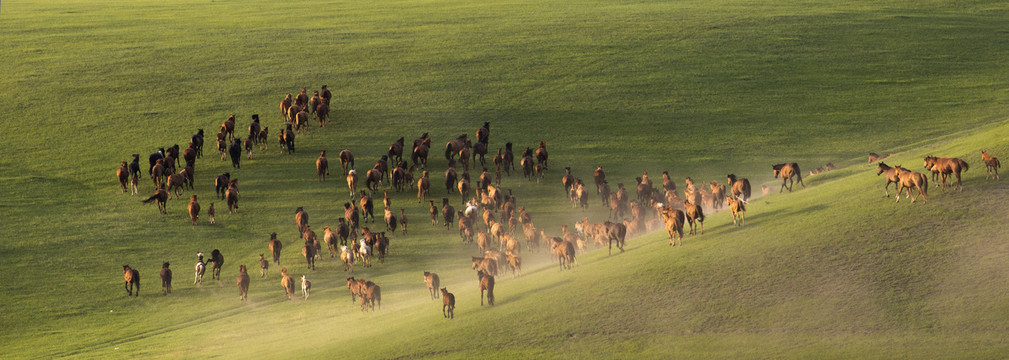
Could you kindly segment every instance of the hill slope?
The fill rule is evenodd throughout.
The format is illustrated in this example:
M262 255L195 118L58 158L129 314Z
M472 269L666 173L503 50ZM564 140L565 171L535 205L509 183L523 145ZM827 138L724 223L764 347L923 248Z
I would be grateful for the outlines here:
M314 357L351 352L367 357L575 356L810 357L835 356L996 357L1004 352L1006 305L1003 184L984 181L978 150L1007 155L1005 36L1006 4L893 2L868 5L738 2L446 2L269 2L5 3L0 29L12 39L0 58L7 71L0 81L0 111L6 135L1 138L0 207L8 219L0 223L8 311L0 315L0 343L11 356L148 357L239 356ZM807 189L753 200L745 228L732 228L727 213L709 217L705 234L686 238L683 248L669 248L659 232L632 240L626 253L608 256L597 250L581 256L575 270L558 272L545 256L526 254L526 274L516 279L500 275L495 308L481 308L468 257L479 252L458 242L455 232L429 226L425 206L408 193L394 195L394 207L407 209L412 233L395 237L388 263L356 272L384 286L383 310L363 315L348 301L342 266L326 258L310 277L317 288L310 301L283 301L275 264L268 279L254 279L249 304L237 302L233 282L239 264L254 264L272 231L286 243L283 265L302 274L292 211L305 206L316 230L335 223L347 195L340 175L320 185L311 166L320 149L354 149L360 169L368 168L397 137L434 136L432 198L460 197L441 188L441 143L462 133L470 134L485 121L491 121L492 151L507 141L520 150L547 140L552 165L543 185L508 176L503 182L550 235L586 215L598 222L607 216L595 197L587 214L570 210L557 180L564 165L586 180L595 166L604 165L612 182L631 184L644 171L708 180L735 173L776 189L768 165L797 160L806 171L831 161L842 168L805 179ZM281 156L275 145L234 169L217 159L211 144L197 166L196 192L205 205L212 201L212 177L227 170L241 180L242 209L229 216L218 199L218 226L189 226L182 201L170 199L167 217L118 190L112 180L118 162L176 142L183 146L198 127L212 134L229 113L238 113L240 131L257 112L276 135L281 123L275 106L285 93L324 83L337 91L333 122L298 137L299 153ZM863 159L866 152L897 153L884 161L916 169L925 154L963 157L971 163L963 193L943 193L932 183L928 204L894 204L877 190L883 182ZM456 320L443 320L421 284L421 271L439 271L443 284L460 297ZM196 251L223 250L227 260L222 279L197 288L188 283ZM144 295L128 300L119 286L121 264L140 268ZM173 296L158 295L156 272L163 261L171 261L177 277ZM145 175L140 194L154 190Z

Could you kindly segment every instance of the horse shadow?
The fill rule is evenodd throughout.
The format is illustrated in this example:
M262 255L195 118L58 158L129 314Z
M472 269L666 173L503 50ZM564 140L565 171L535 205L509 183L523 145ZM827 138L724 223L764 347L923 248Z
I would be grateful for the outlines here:
M748 216L744 219L747 225L753 223L759 224L767 221L774 221L774 217L793 215L814 212L824 210L830 207L826 204L816 204L798 210L784 209L779 209L768 212L763 212L752 216Z

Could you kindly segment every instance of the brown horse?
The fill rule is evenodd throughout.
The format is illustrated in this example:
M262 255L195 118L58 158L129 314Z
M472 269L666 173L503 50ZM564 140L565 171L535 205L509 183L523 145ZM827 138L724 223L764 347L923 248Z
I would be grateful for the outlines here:
M745 210L745 204L741 201L734 198L728 198L729 206L733 218L733 222L735 226L742 226L743 224Z
M315 109L315 116L319 123L321 127L325 127L325 124L329 117L330 108L329 105L324 102L318 105Z
M885 173L887 181L884 187L885 193L885 197L889 197L888 190L888 186L892 183L898 184L895 186L899 186L900 179L898 177L896 173L896 168L891 167L884 163L885 162L880 161L877 165L877 176Z
M990 177L996 180L999 180L998 170L1000 167L1000 162L998 158L993 156L989 155L986 150L981 150L981 157L986 166L986 180Z
M283 246L277 237L277 233L275 232L271 234L268 246L273 256L273 260L275 264L279 264L279 260L281 252Z
M738 179L734 174L728 174L727 177L728 186L730 187L733 196L740 198L743 202L747 202L751 195L751 189L750 182L745 178Z
M321 150L321 153L319 157L316 161L317 173L319 177L319 182L324 182L327 175L329 175L328 166L328 160L326 157L326 150Z
M542 165L542 169L544 170L548 169L548 153L546 147L545 141L541 141L539 147L535 152L536 159L538 164Z
M157 200L158 209L161 214L167 214L167 209L166 204L169 197L169 193L164 189L164 186L161 186L152 196L142 201L142 203L146 204Z
M924 167L933 172L933 183L937 174L941 175L942 185L942 190L945 191L947 185L946 181L948 176L955 175L957 179L957 184L955 188L962 192L961 176L961 172L969 170L969 165L964 161L958 158L941 158L929 155L924 158Z
M186 172L181 172L179 173L168 176L167 185L167 190L177 199L184 192L184 188L186 183Z
M708 184L711 190L712 198L712 208L716 210L720 208L725 204L726 198L726 187L717 183L716 181L712 181Z
M197 195L193 194L195 195L191 195L191 199L188 208L189 214L193 225L195 226L199 217L200 209L200 205L197 201Z
M136 296L139 297L140 287L140 276L138 271L132 268L128 265L123 265L124 283L124 289L128 292L128 296L133 296L133 286L136 285Z
M422 172L421 178L417 181L418 193L417 197L420 200L417 202L422 203L430 193L430 187L429 172L426 170Z
M220 272L223 266L224 262L224 257L218 249L214 249L211 253L211 259L208 261L213 263L212 272L212 279L220 279Z
M230 213L237 212L238 208L237 204L239 195L237 185L237 179L231 179L227 190L225 196L229 211L229 215Z
M226 121L222 123L220 132L228 136L229 141L234 140L235 120L235 114L231 114Z
M908 195L909 197L913 188L917 189L918 194L911 198L912 203L917 199L919 194L922 197L923 202L927 203L926 194L927 196L928 182L928 178L923 174L905 169L898 165L895 169L895 173L899 180L898 186L899 185L896 198L896 202L899 202L901 191L906 187L908 190Z
M304 233L309 221L308 222L309 217L306 211L304 211L303 207L297 207L295 214L295 221L297 229L299 234Z
M684 201L684 207L687 221L690 227L689 234L693 235L697 235L697 229L700 229L700 233L703 234L703 222L705 217L702 209L699 205Z
M612 253L612 248L615 242L620 252L624 252L624 245L627 232L627 227L622 223L613 223L606 221L603 225L605 226L606 236L608 240L608 255Z
M230 173L225 173L220 175L215 178L215 190L216 192L215 197L219 197L221 199L225 199L225 194L229 184L230 180Z
M240 300L247 301L248 295L249 286L251 281L249 275L248 275L246 266L244 264L239 266L240 273L236 280L237 284L239 290Z
M401 137L394 142L394 143L389 146L387 154L388 158L389 159L396 162L402 161L402 157L405 144L405 137Z
M805 186L801 175L801 171L798 164L793 162L793 163L774 164L772 168L776 179L780 175L782 179L782 185L779 191L780 194L786 187L786 183L788 183L787 188L791 193L794 182L791 177L797 177L798 181L804 189Z
M443 302L443 317L447 318L454 319L455 299L454 294L448 292L446 288L441 288L440 291L442 296Z
M671 246L682 245L683 227L686 217L683 211L666 206L662 206L660 210L665 222L666 228L670 241L669 245Z
M171 293L172 287L172 272L169 268L170 265L169 262L164 262L161 271L160 275L162 282L163 294L166 295Z
M488 305L494 306L494 292L495 280L494 276L489 275L482 271L478 271L479 284L481 293L481 307L484 303L484 293L486 290L487 301Z
M352 169L347 173L346 180L349 191L350 197L352 200L356 191L357 182L358 178L356 170Z
M431 139L425 136L425 138L418 143L416 140L411 157L412 161L415 167L419 165L426 168L429 153L430 149Z
M472 257L472 269L484 272L493 276L496 276L498 273L498 264L496 258L490 258L486 257Z
M259 264L261 271L261 278L265 278L268 272L269 265L269 261L265 258L265 254L260 254Z
M314 241L310 240L306 240L303 247L302 252L307 264L307 269L315 270L315 260L317 249Z
M425 283L429 291L430 295L432 299L438 299L438 290L440 286L440 280L438 274L431 272L424 271L424 277Z
M288 275L286 267L281 269L281 275L282 277L281 284L285 291L288 300L292 300L295 293L295 286L293 278L289 275Z
M382 183L383 173L378 169L374 168L367 171L365 176L366 188L373 192L378 192L378 186Z
M280 108L283 118L286 120L288 117L288 111L289 109L292 105L292 96L289 92L281 102L280 104Z
M369 306L372 311L375 311L376 303L377 302L379 310L381 306L381 291L380 287L372 282L368 281L361 290L361 301L362 311L365 311Z
M130 173L126 160L121 162L121 167L117 169L116 174L119 183L122 191L124 194L127 190L127 183L129 179Z
M551 239L552 243L551 247L553 254L559 259L560 271L565 268L570 269L575 260L575 246L574 244L559 237L555 237Z

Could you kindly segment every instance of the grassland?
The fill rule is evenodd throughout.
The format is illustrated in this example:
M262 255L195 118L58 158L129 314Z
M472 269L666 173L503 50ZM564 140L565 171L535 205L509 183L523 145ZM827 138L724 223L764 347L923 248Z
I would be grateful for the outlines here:
M50 2L5 1L0 10L0 30L6 46L0 54L0 106L4 135L0 139L0 230L6 311L0 314L0 347L4 358L270 357L299 358L339 357L702 358L1005 358L1008 308L1005 185L985 181L978 150L1008 156L1006 3L973 2L544 1L384 1L380 2L150 1L108 3L62 0ZM284 264L299 271L292 211L299 205L310 211L313 229L335 223L345 197L343 181L316 182L312 165L319 149L354 149L361 169L375 160L395 138L430 132L436 146L461 133L471 133L485 121L491 122L492 150L509 141L522 148L547 140L554 166L541 186L511 176L503 182L550 234L580 217L605 218L594 197L587 215L572 211L562 199L559 166L570 166L586 180L596 164L604 166L612 182L630 183L644 171L720 181L730 172L773 186L769 164L795 160L807 169L833 161L841 169L806 179L805 190L753 200L745 228L733 229L726 213L709 217L705 234L686 238L683 248L669 249L661 232L634 239L625 254L587 253L572 272L558 272L544 256L528 255L523 278L500 277L495 308L481 308L468 256L478 253L449 232L430 226L411 194L397 194L393 206L408 210L412 234L394 237L389 262L356 273L383 285L383 310L363 315L349 300L341 267L328 259L310 276L317 290L309 301L284 301L275 267L268 280L254 279L248 304L239 302L232 282L239 263L252 264L266 249L267 234L276 231L287 245ZM216 129L229 113L238 114L240 129L258 112L274 134L281 124L276 105L285 93L324 84L335 90L334 126L299 137L297 155L281 155L275 146L234 170L211 154L198 161L196 191L206 205L212 197L212 177L227 170L239 178L243 196L239 215L218 214L218 225L188 226L183 201L171 200L167 217L117 189L113 175L119 161L187 140L196 128ZM928 204L894 204L878 191L883 182L863 159L867 151L896 154L886 161L917 169L924 154L965 157L971 164L964 193L943 193L932 183ZM420 281L423 270L437 271L460 300L455 321L442 320ZM195 252L221 248L227 259L222 281L197 288L188 283ZM144 295L127 299L120 288L122 263L140 268ZM156 272L163 261L171 261L176 274L175 294L160 297ZM435 150L430 167L438 174L446 162ZM443 187L433 186L433 197L446 196ZM145 176L141 193L153 190Z

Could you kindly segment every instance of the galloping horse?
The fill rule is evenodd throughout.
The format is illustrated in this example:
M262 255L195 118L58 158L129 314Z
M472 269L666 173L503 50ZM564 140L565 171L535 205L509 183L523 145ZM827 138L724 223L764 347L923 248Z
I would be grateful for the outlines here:
M912 187L918 189L918 194L922 197L923 201L927 203L926 194L927 196L928 183L927 176L921 173L910 171L898 165L895 169L895 173L900 181L896 198L896 202L899 202L901 191L906 187L908 190L908 196L910 196L912 189ZM912 203L919 197L916 195L911 199Z
M1001 166L998 158L989 155L985 150L981 150L981 157L986 166L986 172L987 170L986 179L988 179L990 175L993 178L997 180L999 179L998 170Z
M960 173L969 170L969 165L964 161L958 158L941 158L929 155L924 158L924 167L927 169L932 171L934 181L937 174L941 174L942 186L942 190L945 191L946 187L946 180L949 175L955 174L957 181L957 188L962 191L961 177Z
M777 164L772 166L772 168L776 179L780 175L782 179L782 185L779 191L780 194L786 187L786 182L788 183L787 188L791 193L794 182L792 179L793 176L797 177L799 182L804 189L805 186L802 180L801 171L797 163L787 163Z

